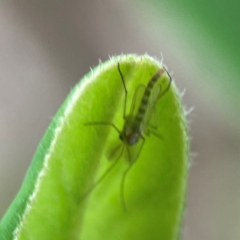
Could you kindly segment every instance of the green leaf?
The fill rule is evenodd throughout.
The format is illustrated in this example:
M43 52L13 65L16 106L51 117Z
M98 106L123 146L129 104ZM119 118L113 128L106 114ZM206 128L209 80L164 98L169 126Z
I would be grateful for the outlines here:
M145 143L138 158L129 171L124 182L124 199L122 199L120 185L122 180L123 172L130 166L124 153L117 164L97 186L86 196L87 192L115 161L108 161L108 155L121 141L114 127L101 125L87 126L83 124L100 121L114 123L121 131L123 125L124 91L120 74L117 67L119 63L128 91L127 104L127 113L129 113L134 92L139 84L146 84L162 65L156 60L148 56L121 55L101 64L85 76L72 91L56 115L39 146L19 192L0 224L0 239L36 240L41 239L81 239L85 240L110 239L177 239L180 230L185 201L188 165L188 140L185 116L178 90L173 82L164 96L160 98L156 105L156 111L158 119L157 133L161 136L161 140L153 134L145 137ZM166 74L157 81L164 90L168 85L170 80ZM126 203L127 211L122 208L122 201Z

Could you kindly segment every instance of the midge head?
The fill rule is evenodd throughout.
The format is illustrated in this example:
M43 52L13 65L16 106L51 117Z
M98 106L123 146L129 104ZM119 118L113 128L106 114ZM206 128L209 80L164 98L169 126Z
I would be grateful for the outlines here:
M161 97L169 90L171 83L172 79L167 71L164 67L159 68L157 72L152 76L147 85L139 84L135 90L134 95L131 101L131 106L130 111L127 115L126 111L126 107L128 98L128 93L123 75L121 71L119 61L117 67L122 83L123 88L124 92L123 115L124 125L121 131L114 123L107 121L100 121L85 123L86 126L107 126L111 127L118 132L121 143L114 149L113 154L117 156L114 162L89 190L83 195L80 201L90 194L95 187L101 182L116 165L119 160L123 155L124 150L126 149L129 158L128 161L129 165L123 173L121 181L120 190L121 201L123 210L127 211L124 195L124 185L127 174L139 156L143 147L145 143L145 139L144 135L148 135L147 133L152 133L156 136L159 135L155 132L158 126L152 127L149 122L154 112L156 104ZM166 88L161 92L162 85L157 84L158 80L162 77L165 72L169 78L169 82ZM136 155L131 154L132 148L137 148Z

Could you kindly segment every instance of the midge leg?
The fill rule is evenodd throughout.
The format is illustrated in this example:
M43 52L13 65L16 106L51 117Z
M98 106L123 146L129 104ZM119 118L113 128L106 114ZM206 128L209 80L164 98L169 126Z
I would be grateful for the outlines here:
M136 161L139 156L140 153L145 143L145 139L142 135L141 138L143 141L137 155L132 162L131 161L129 167L125 170L122 176L121 184L120 188L121 190L120 194L122 207L126 213L127 211L127 209L125 201L124 192L124 186L126 177L131 168Z
M157 132L156 133L156 129L153 130L152 128L151 130L149 126L145 133L147 136L150 136L150 134L154 134L153 135L161 140L163 139L161 135Z
M118 68L119 74L120 74L124 89L125 93L124 106L123 113L123 117L125 121L126 118L126 112L127 98L128 93L125 82L123 75L120 69L120 65L118 61Z
M164 69L167 74L169 79L169 83L166 89L162 92L158 98L158 100L164 95L167 93L171 85L172 81L172 79L170 75L164 66L163 67Z
M106 171L93 185L80 199L79 202L80 202L90 194L100 182L102 182L104 179L113 168L115 167L122 155L124 150L124 144L122 144L122 148L121 152L119 156L115 161ZM120 135L120 131L113 123L109 122L89 122L91 123L86 123L83 125L87 126L102 125L109 126L113 127Z
M103 125L112 126L120 135L121 132L113 123L109 122L89 122L91 123L87 123L83 124L86 126L99 125Z
M126 145L122 144L122 148L121 153L117 159L105 172L92 186L87 192L85 192L78 202L79 203L85 199L97 186L97 185L101 183L104 179L111 171L116 165L119 161L122 155L124 150L124 146Z
M79 201L79 202L89 195L95 188L98 184L104 180L104 179L108 174L116 165L119 161L120 158L122 157L124 150L126 144L123 141L122 146L120 144L114 151L115 154L120 147L121 147L121 151L120 154L114 162L99 179L93 185L81 198ZM118 62L117 66L122 82L122 83L124 90L125 96L124 100L123 113L123 118L125 121L127 116L126 113L127 97L128 93L123 75L120 68L120 63ZM83 124L86 126L94 126L101 125L110 126L115 129L118 133L120 136L121 134L121 132L114 123L105 121L94 121L96 122L91 122Z

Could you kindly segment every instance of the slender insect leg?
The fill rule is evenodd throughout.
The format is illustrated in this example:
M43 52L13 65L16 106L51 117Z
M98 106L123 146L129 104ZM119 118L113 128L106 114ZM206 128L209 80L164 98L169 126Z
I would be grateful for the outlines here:
M161 135L159 133L158 134L154 128L154 130L149 128L151 127L149 125L146 133L146 135L150 136L148 135L152 134L156 137L158 137L161 141L163 139Z
M113 160L114 158L112 157L116 156L116 154L118 151L122 146L123 142L122 143L116 146L111 152L108 156L108 158L107 156L108 160Z
M169 89L171 85L172 79L170 75L164 66L163 67L169 78L169 83L166 89L159 95L158 99L160 99L164 94L165 96L165 94Z
M124 144L122 144L122 149L120 154L116 161L108 168L105 172L93 185L90 189L86 192L85 193L80 199L78 202L78 203L85 199L95 188L98 184L102 182L104 179L111 171L116 165L119 161L123 153L124 149Z
M125 93L124 105L123 114L123 118L126 119L126 112L127 98L128 93L124 79L123 75L120 69L120 65L118 61L118 70L120 74L124 89Z
M109 122L89 122L91 123L87 123L83 124L86 126L99 125L105 125L112 126L120 135L121 132L120 131L113 123Z
M127 209L125 201L124 192L124 185L127 174L133 165L136 161L145 143L145 139L142 135L141 137L143 141L139 150L138 154L134 160L124 172L122 177L120 189L120 194L122 207L125 212L127 212Z

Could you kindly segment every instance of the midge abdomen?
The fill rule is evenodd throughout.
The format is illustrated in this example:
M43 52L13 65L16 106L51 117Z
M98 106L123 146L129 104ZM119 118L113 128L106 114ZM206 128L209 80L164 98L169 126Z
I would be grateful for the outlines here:
M152 77L148 83L143 95L141 103L138 110L137 114L135 118L135 123L137 126L138 124L140 129L140 123L141 124L143 120L147 110L149 101L149 98L151 94L151 92L155 84L158 80L164 73L165 72L164 68L160 69L159 69L156 74Z

